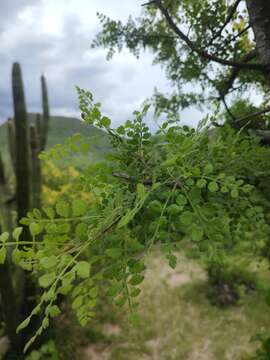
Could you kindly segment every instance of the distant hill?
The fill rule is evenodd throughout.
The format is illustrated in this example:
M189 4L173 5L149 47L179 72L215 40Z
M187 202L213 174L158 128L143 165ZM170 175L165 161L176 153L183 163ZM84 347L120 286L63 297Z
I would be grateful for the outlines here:
M83 155L76 155L76 165L82 165L89 161L94 162L104 158L104 156L110 149L108 138L105 132L91 125L89 125L75 118L56 116L51 116L50 121L47 147L49 148L57 144L61 144L69 137L76 133L80 133L90 145L90 149L89 154ZM0 150L4 159L7 161L8 157L8 147L7 124L5 123L0 126ZM35 114L29 114L28 116L29 122L34 122L35 118Z

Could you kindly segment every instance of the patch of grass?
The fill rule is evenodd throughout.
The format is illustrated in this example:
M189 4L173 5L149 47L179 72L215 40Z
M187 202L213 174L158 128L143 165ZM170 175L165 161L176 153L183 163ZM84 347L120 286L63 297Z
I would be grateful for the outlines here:
M260 288L255 292L247 295L243 295L239 304L233 307L222 309L212 306L206 296L208 283L205 272L196 261L181 256L176 270L171 270L162 256L155 254L148 258L149 265L139 302L140 304L141 326L137 328L132 327L127 320L127 316L122 314L122 311L110 306L103 306L103 322L111 321L113 316L121 330L118 335L114 335L107 351L96 359L121 360L146 360L150 359L163 360L210 360L214 359L223 360L229 359L240 360L244 359L254 351L257 345L256 343L250 343L250 337L264 329L269 330L270 326L270 313L264 299L264 291ZM111 337L107 335L107 340Z

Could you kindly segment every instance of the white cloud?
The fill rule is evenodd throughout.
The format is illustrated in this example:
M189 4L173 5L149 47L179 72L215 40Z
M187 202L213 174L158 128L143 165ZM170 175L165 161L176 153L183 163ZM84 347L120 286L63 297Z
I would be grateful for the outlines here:
M21 63L24 77L28 111L40 111L40 90L39 77L44 72L48 83L52 114L74 115L79 114L75 88L75 84L92 91L96 100L102 102L105 113L112 118L115 124L126 120L134 109L138 108L144 99L152 95L154 87L164 91L169 90L169 85L162 70L157 66L152 66L152 55L148 53L143 53L139 61L126 51L116 55L110 62L106 61L106 51L102 49L91 49L90 45L100 26L96 15L97 11L119 19L126 20L131 13L134 17L141 12L141 1L127 0L123 2L119 0L52 0L18 1L11 1L12 5L9 10L13 14L14 22L5 24L0 33L0 63L3 75L0 79L0 93L2 101L0 108L0 122L12 113L10 76L12 62L17 61Z

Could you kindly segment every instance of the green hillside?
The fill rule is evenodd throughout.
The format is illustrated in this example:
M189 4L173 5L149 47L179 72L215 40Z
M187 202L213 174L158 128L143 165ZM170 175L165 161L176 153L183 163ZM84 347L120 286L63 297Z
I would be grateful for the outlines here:
M80 166L87 161L95 162L103 158L105 154L110 148L107 136L103 131L93 126L87 124L75 118L56 116L52 116L50 120L50 125L48 137L48 147L63 143L66 139L76 133L80 133L90 145L90 149L89 154L76 155L76 165ZM8 161L8 135L6 122L0 126L0 150L5 161ZM29 121L34 122L35 118L35 114L29 114Z

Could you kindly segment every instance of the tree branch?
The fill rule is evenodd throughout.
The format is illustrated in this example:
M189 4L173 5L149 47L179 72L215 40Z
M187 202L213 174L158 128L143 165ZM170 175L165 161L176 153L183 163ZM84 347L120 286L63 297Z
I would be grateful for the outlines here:
M258 111L243 117L237 119L232 115L234 118L233 120L235 124L236 123L245 121L250 120L255 117L265 114L270 112L270 106L269 106L264 109L260 111ZM268 136L267 140L269 140L270 138L270 131L260 130L255 129L257 130L252 130L250 131L255 131L260 135L264 133L266 134L267 132ZM220 124L215 121L212 121L212 124L217 127L222 127L225 125Z
M237 120L236 119L235 117L229 108L223 95L221 98L221 99L227 112L233 121Z
M209 53L205 50L200 48L187 36L183 33L173 20L167 9L162 4L161 0L154 0L147 3L142 6L151 5L156 5L159 9L165 18L169 26L173 32L177 34L179 38L183 40L191 50L199 55L200 57L210 61L213 61L222 65L236 67L242 69L248 69L265 71L266 67L264 64L256 63L250 63L252 64L247 63L224 59L217 56Z
M241 68L233 68L230 75L226 81L225 82L225 87L222 92L222 97L225 97L233 85L234 82L239 74L239 73L241 70ZM241 61L245 63L248 62L256 57L256 51L254 50L252 50L243 57Z
M237 8L239 4L242 0L236 0L234 4L233 4L229 10L229 12L226 18L224 23L214 36L212 38L207 45L208 46L212 45L213 42L220 36L227 25L228 25L237 9Z
M264 109L253 113L248 115L241 118L236 119L235 122L240 122L248 120L251 120L253 118L267 113L270 112L270 106L269 106Z
M215 121L213 121L210 123L216 127L221 128L225 126L221 124L220 124Z

